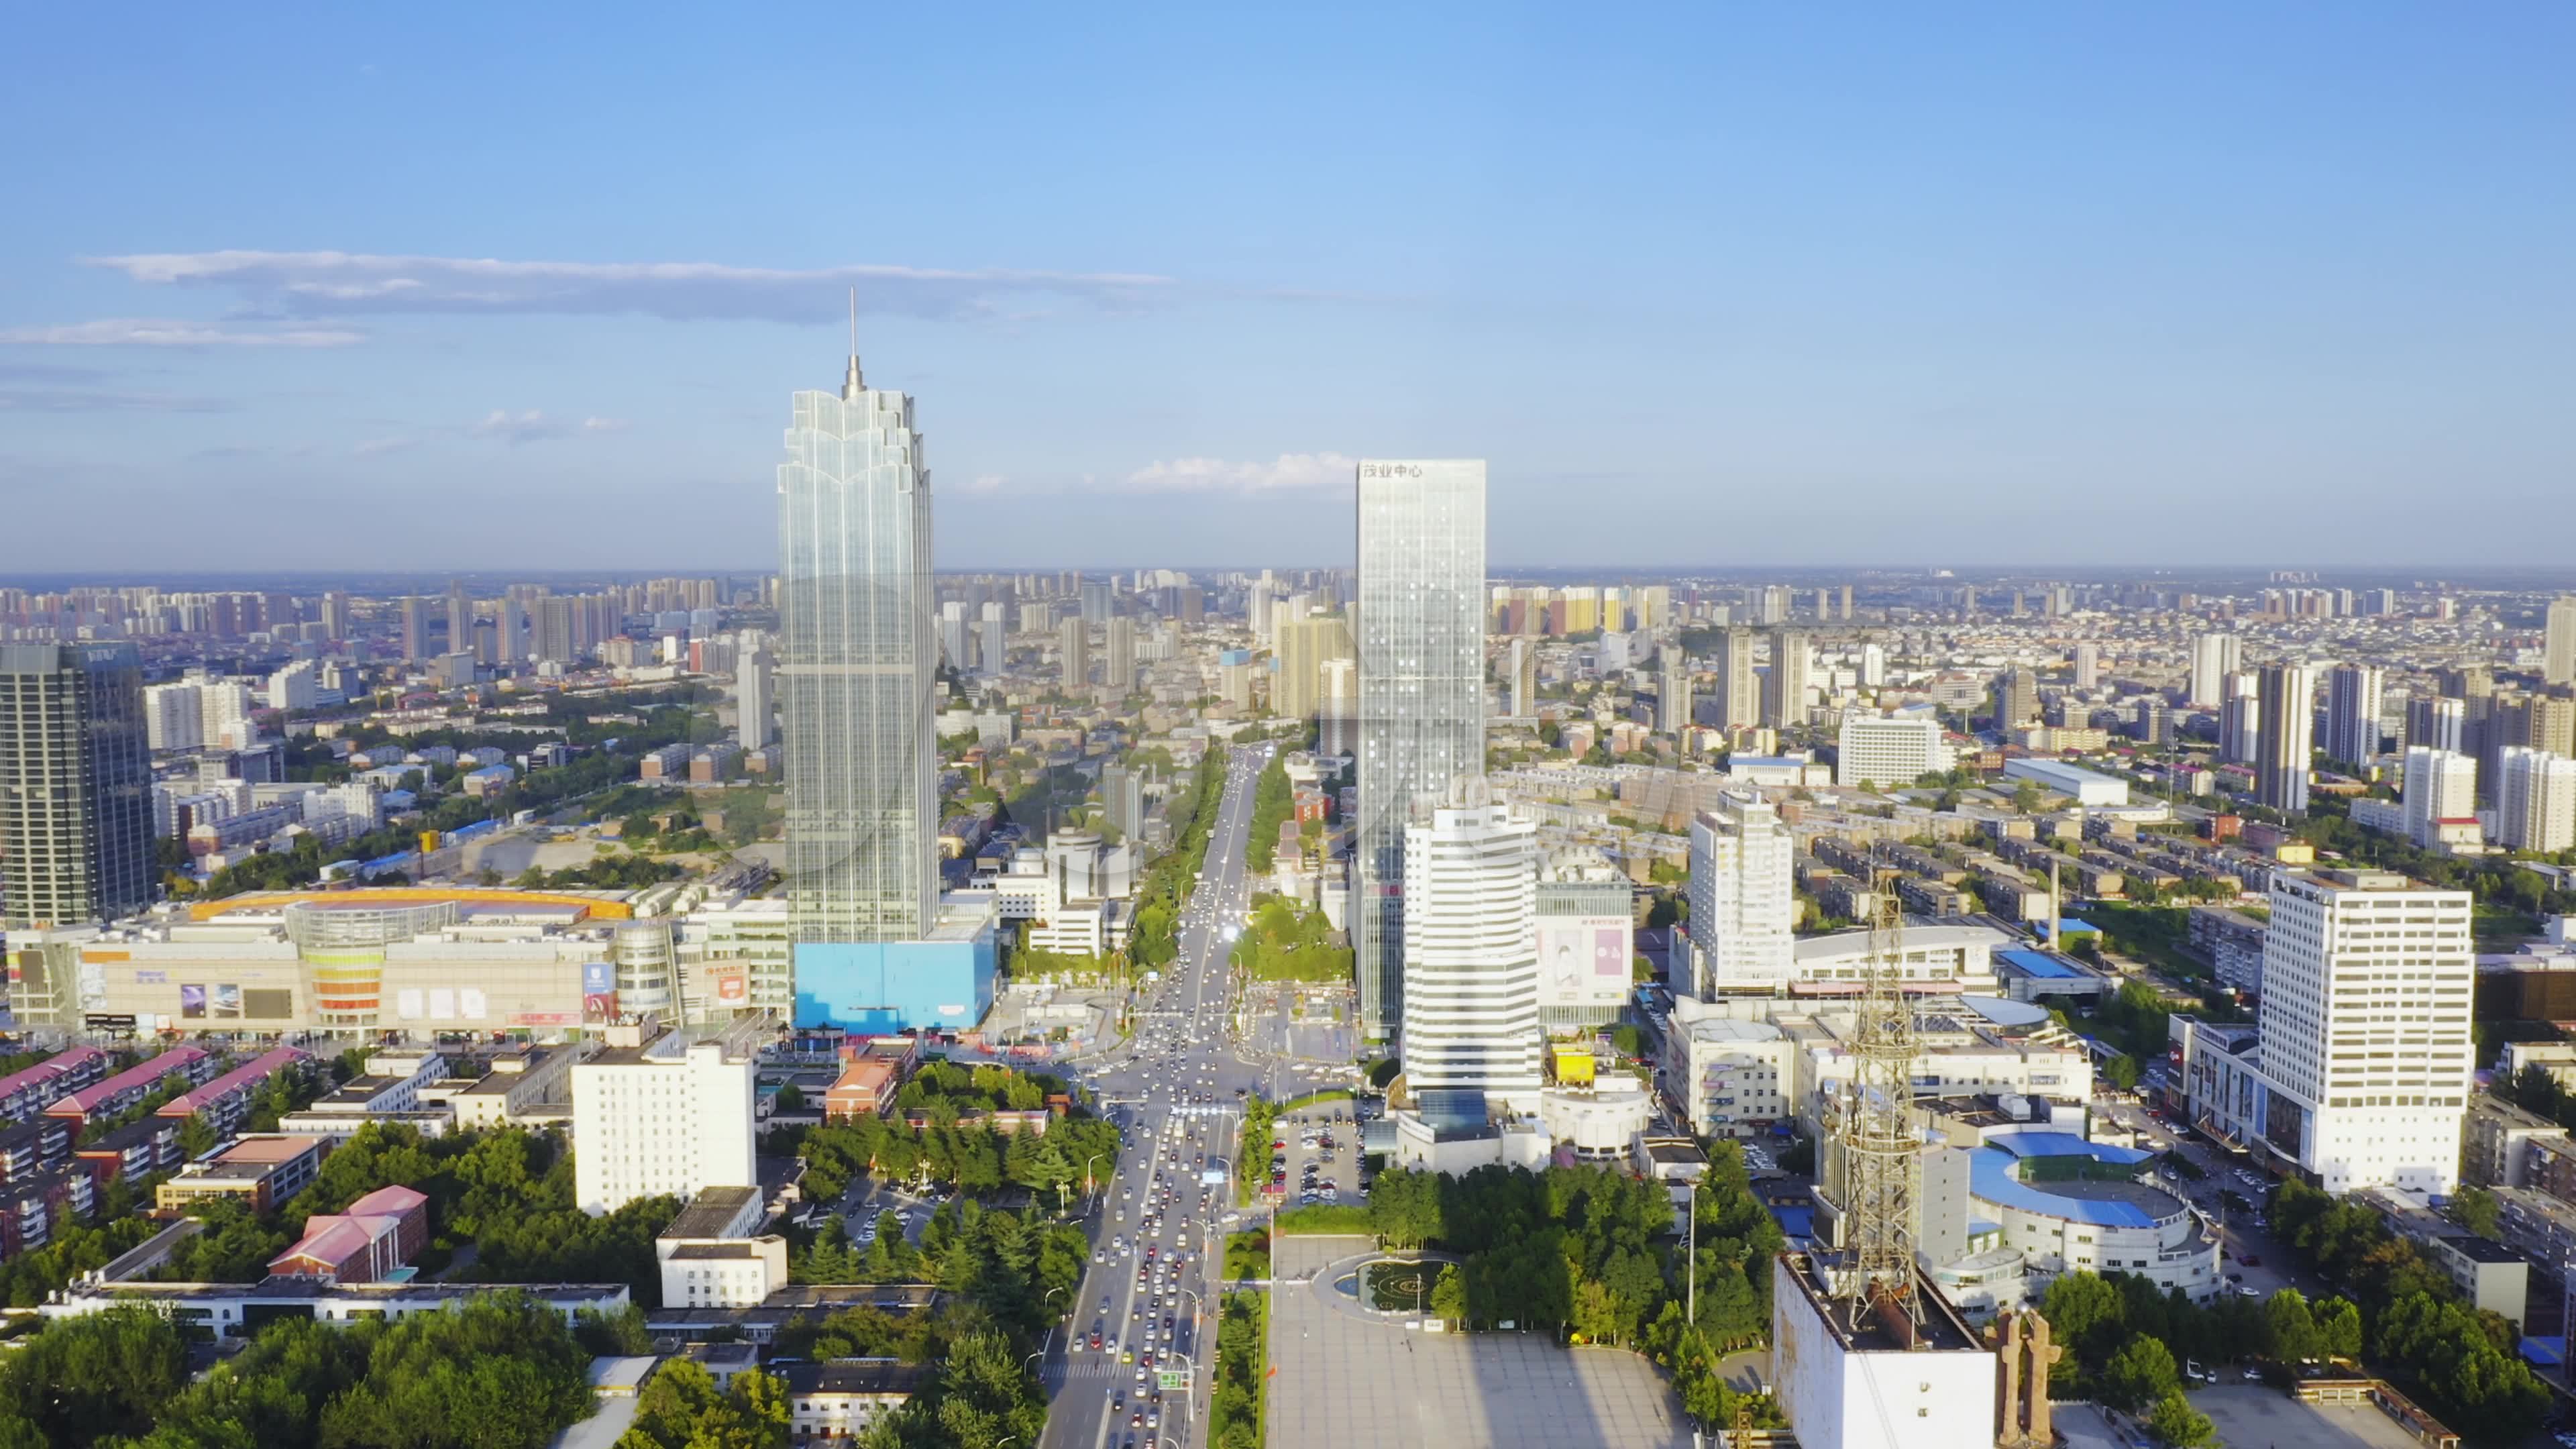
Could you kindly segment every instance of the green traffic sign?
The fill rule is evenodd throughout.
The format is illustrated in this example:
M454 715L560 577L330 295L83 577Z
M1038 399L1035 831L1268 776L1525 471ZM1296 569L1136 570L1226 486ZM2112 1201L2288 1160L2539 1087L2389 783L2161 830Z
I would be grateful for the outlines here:
M1188 1385L1188 1376L1184 1372L1166 1369L1159 1371L1159 1388L1166 1390L1185 1389Z

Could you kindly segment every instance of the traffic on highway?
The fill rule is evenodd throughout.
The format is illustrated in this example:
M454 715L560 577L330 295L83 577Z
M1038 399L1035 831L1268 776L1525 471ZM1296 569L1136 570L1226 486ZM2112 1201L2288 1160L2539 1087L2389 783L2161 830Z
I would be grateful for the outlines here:
M1256 780L1279 746L1270 742L1232 749L1202 871L1183 912L1176 960L1139 1003L1134 1032L1125 1044L1072 1070L1124 1133L1119 1158L1098 1183L1091 1210L1094 1247L1084 1280L1047 1354L1046 1373L1052 1397L1044 1449L1187 1449L1204 1443L1214 1320L1212 1261L1222 1270L1224 1221L1233 1205L1236 1131L1246 1093L1258 1087L1264 1071L1236 1055L1227 1034L1229 954L1250 902L1245 850Z

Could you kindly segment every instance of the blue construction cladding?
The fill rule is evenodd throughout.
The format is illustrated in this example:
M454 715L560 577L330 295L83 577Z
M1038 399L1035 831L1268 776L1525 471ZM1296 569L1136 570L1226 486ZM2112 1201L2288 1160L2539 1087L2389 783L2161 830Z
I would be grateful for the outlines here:
M2005 1152L2017 1158L2053 1156L2085 1156L2112 1165L2132 1166L2146 1161L2155 1154L2146 1151L2091 1141L2071 1133L2040 1131L1995 1133L1986 1138L1985 1145Z
M2057 979L2077 977L2081 974L2075 967L2045 952L2026 949L2003 949L1994 953L1997 958L2032 977Z
M838 1026L852 1032L877 1033L924 1027L967 1029L976 1026L990 1010L995 996L996 958L993 934L986 930L973 939L860 944L844 943L801 943L794 948L795 1026Z

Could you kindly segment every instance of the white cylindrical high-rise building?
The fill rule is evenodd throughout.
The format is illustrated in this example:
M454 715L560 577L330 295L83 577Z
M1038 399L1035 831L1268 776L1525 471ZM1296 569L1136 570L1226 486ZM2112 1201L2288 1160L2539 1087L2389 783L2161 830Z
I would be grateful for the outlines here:
M1404 833L1403 1002L1401 1060L1410 1090L1475 1089L1522 1109L1534 1108L1541 1083L1542 1038L1538 1014L1536 825L1490 802L1480 779L1470 779Z

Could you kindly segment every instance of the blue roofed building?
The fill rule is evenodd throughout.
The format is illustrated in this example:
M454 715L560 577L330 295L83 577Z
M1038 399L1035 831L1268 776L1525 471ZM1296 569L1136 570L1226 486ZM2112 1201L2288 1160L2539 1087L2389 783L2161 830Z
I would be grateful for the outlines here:
M2219 1240L2189 1205L2156 1182L2152 1154L2053 1130L1986 1131L1978 1143L1951 1142L1933 1151L1948 1161L1927 1169L1925 1248L1936 1257L1955 1246L1956 1254L1935 1273L1957 1292L1952 1275L1977 1277L1991 1290L2019 1279L2019 1291L2035 1301L2057 1275L2074 1271L2129 1273L2206 1303L2224 1288ZM1937 1184L1965 1169L1964 1222L1950 1225Z

